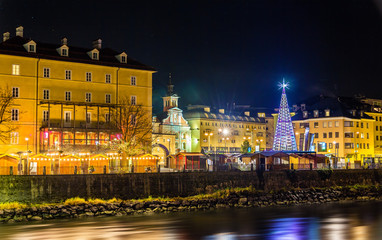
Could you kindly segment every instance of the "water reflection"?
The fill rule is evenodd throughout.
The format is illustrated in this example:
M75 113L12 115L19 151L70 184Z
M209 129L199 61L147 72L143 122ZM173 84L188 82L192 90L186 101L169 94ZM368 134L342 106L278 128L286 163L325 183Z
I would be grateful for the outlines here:
M286 240L319 239L361 239L377 239L382 233L382 203L376 202L372 203L318 205L302 207L242 209L193 213L181 213L164 215L117 217L48 221L36 223L21 223L0 225L0 239L9 239L38 240L47 239L92 240L109 239L113 240L126 239L202 239L210 240L265 239L273 240L278 239Z

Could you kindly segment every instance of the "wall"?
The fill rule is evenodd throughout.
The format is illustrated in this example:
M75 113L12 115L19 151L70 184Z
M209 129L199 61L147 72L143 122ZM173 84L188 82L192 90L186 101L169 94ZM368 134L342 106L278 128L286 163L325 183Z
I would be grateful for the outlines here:
M132 174L116 175L112 174L104 175L77 175L55 176L0 176L0 202L18 201L23 202L58 202L72 197L95 198L109 199L114 197L124 199L141 198L151 196L185 196L211 192L211 191L229 187L246 187L251 185L258 189L270 190L287 189L293 187L308 188L312 187L341 186L359 184L380 184L382 180L382 170L336 170L331 174L327 171L282 171L266 172L262 175L258 176L255 172L218 172L212 173L208 172L190 173Z

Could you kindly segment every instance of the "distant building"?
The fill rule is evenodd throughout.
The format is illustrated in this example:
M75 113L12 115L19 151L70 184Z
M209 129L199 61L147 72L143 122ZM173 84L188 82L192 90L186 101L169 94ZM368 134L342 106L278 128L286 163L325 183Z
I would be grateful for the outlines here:
M265 115L251 116L250 111L241 112L241 111L226 113L224 109L213 110L209 106L197 105L190 105L184 113L185 119L189 122L191 129L191 151L194 152L202 152L200 151L215 153L239 153L241 150L241 146L246 139L251 144L251 152L265 150L267 146L266 138L267 125Z
M360 100L360 99L345 97L333 97L319 96L310 99L298 105L294 105L294 110L296 115L292 118L296 136L297 144L299 150L313 150L320 154L325 154L333 157L334 161L331 163L340 166L344 166L348 163L355 167L359 167L365 163L377 162L381 160L380 149L380 139L382 135L382 111L378 108L378 104L374 105L370 105L367 99Z
M187 152L191 150L191 136L190 127L188 123L183 116L183 112L178 106L179 96L172 91L174 86L171 81L171 75L170 75L167 94L163 99L163 112L158 115L153 117L153 143L154 141L153 153L162 157L166 157L167 153L172 155L179 152Z
M9 87L15 97L15 104L12 110L12 120L19 128L12 133L8 142L0 145L0 153L15 153L19 151L26 151L28 147L33 152L44 152L68 149L89 151L97 149L101 145L108 144L111 140L119 138L119 133L110 122L110 113L112 109L117 109L121 99L127 98L131 104L142 105L151 119L152 105L152 74L156 71L151 67L143 64L131 58L124 52L102 47L101 39L94 41L90 49L72 46L66 38L61 39L61 43L42 43L23 36L23 28L19 26L16 30L16 36L11 37L9 32L3 34L3 40L0 44L0 85L3 89Z

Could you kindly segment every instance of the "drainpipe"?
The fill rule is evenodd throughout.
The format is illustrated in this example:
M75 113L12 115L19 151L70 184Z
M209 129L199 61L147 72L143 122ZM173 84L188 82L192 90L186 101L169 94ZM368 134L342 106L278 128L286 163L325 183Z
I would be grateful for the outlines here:
M39 80L39 65L40 59L39 57L37 61L36 72L36 86L35 99L36 103L35 108L35 128L34 145L34 149L35 153L37 153L37 149L38 143L37 144L38 136L38 100L39 84L38 86Z

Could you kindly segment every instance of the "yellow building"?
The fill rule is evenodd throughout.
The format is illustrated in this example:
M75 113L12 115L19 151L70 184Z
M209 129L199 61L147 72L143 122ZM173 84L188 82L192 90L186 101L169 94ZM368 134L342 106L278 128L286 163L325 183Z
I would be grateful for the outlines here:
M366 104L368 108L366 112L365 113L370 116L375 120L374 125L374 140L375 158L377 158L375 162L382 162L382 100L380 99L375 99L365 98L360 101Z
M292 119L295 131L298 150L308 150L315 151L319 154L324 154L332 157L332 166L344 167L346 163L350 163L352 167L360 167L371 158L375 157L374 152L374 126L375 120L364 111L363 105L351 98L334 98L321 96L307 104L302 104L299 106L294 106L293 110L297 113Z
M118 108L118 103L123 99L127 99L131 104L142 105L151 118L152 104L152 74L155 72L153 68L138 62L131 58L124 52L119 52L106 48L102 48L102 41L99 39L93 42L93 47L88 49L71 46L66 38L62 39L60 44L46 44L23 37L23 28L19 26L16 30L16 36L11 38L9 33L3 33L3 41L0 45L0 76L2 89L9 88L13 93L16 102L12 108L12 120L19 128L12 133L8 142L0 145L0 153L12 153L29 150L33 152L40 152L64 150L98 149L112 140L120 137L118 132L110 123L110 115L114 108Z
M184 114L185 119L187 120L191 128L191 151L194 152L202 152L200 151L219 153L239 153L241 150L241 146L246 139L249 142L251 147L251 152L265 150L266 146L266 125L264 117L250 116L250 112L248 111L241 115L237 114L226 114L224 109L220 109L216 112L212 112L210 106L194 105L192 106L188 106L188 110Z

